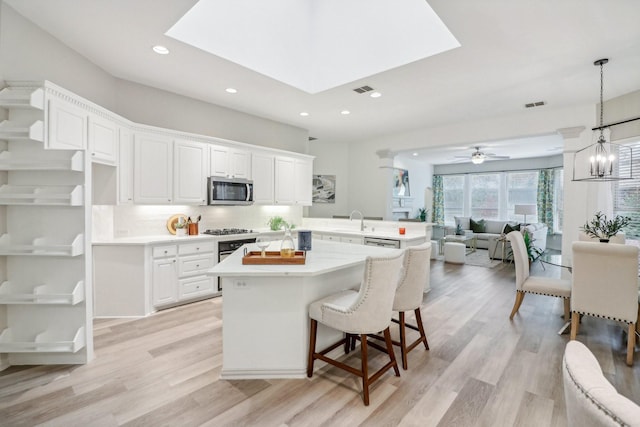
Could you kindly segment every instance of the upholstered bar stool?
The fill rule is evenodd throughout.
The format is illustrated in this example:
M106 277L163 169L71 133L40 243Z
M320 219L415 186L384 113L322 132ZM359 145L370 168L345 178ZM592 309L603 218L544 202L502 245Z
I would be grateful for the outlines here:
M393 319L399 326L400 342L392 341L396 345L400 346L403 369L407 370L407 353L413 349L421 343L429 350L428 344L421 316L421 308L424 290L430 279L430 255L432 251L431 242L418 246L408 247L405 251L402 271L399 280L393 304L393 311L398 311L398 320ZM406 328L412 329L419 332L420 336L413 342L407 345L406 338ZM405 323L405 315L406 311L414 311L417 325L413 325Z
M314 361L318 359L337 367L362 378L364 404L369 406L369 385L389 369L393 368L396 376L400 376L394 353L389 330L392 314L392 306L402 264L403 253L399 251L396 255L385 257L366 257L364 276L359 290L345 290L311 303L309 308L310 324L310 340L307 373L307 377L312 377ZM368 354L367 335L377 333L384 330L386 350L390 360L370 377L368 371ZM351 335L359 335L361 342L361 366L360 370L326 356L327 353L342 345L347 344ZM318 322L332 328L346 333L346 337L318 353L315 348Z

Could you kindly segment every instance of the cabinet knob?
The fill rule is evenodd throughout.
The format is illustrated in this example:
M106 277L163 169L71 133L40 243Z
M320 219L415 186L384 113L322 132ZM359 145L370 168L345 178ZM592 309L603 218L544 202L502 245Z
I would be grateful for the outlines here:
M197 264L196 266L198 269L199 265L199 264Z
M176 259L175 260L174 258L173 263L176 263Z
M169 251L165 250L164 253L167 254L168 252Z

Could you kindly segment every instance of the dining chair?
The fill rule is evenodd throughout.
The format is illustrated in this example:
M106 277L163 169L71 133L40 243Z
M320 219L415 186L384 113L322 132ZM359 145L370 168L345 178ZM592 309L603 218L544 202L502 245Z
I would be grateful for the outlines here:
M337 367L362 378L363 396L364 404L369 406L369 385L389 369L393 368L396 376L400 375L394 352L389 329L392 315L392 307L403 260L403 251L387 257L366 257L363 280L358 290L344 290L311 303L309 307L310 325L310 339L307 370L307 375L310 379L313 374L314 361L318 359ZM368 372L368 352L367 335L376 333L383 331L386 347L371 346L386 351L390 360L371 376ZM352 335L359 335L361 342L361 365L360 370L325 355L343 344L346 350ZM345 337L321 351L315 351L318 323L346 333Z
M510 241L516 270L516 298L510 316L511 321L518 311L526 293L536 294L563 298L564 302L564 313L565 321L569 321L570 313L571 285L571 281L567 280L540 276L530 276L529 260L523 236L520 231L512 231L506 237Z
M572 244L573 264L571 310L571 340L575 340L578 332L581 315L586 315L614 320L628 324L628 328L626 364L630 366L633 364L636 324L638 317L638 248L629 245L577 241Z
M585 345L577 341L569 341L565 348L562 365L564 392L568 426L640 426L640 406L618 393L605 377L597 360Z

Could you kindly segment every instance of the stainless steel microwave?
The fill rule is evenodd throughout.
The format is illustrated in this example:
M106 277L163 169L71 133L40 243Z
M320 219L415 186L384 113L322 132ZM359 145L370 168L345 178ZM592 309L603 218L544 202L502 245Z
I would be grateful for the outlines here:
M208 205L249 205L253 204L253 181L240 178L226 178L213 176L208 178Z

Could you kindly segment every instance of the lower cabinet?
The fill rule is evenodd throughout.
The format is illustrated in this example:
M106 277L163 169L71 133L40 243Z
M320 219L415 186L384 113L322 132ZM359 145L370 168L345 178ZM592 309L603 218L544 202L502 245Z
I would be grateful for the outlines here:
M144 244L93 244L94 281L94 313L96 317L143 317L157 310L208 297L217 295L217 278L207 276L206 272L217 263L217 244L214 240L201 239L184 243Z
M178 290L176 284L178 276L177 273L177 258L173 257L174 258L162 259L153 259L153 284L152 288L153 300L153 306L161 306L174 303L177 301Z
M156 246L152 250L153 262L152 295L153 307L160 308L180 302L215 294L213 277L206 276L206 271L215 266L215 242L203 242Z

